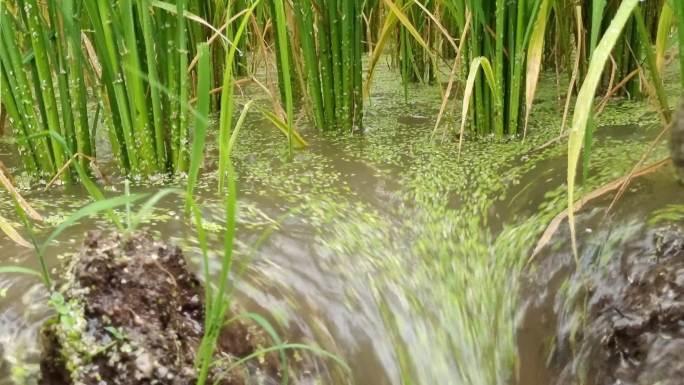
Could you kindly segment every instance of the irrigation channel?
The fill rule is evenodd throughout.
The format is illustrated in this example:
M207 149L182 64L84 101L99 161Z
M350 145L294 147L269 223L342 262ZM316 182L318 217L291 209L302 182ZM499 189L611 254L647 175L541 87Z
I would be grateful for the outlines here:
M561 123L553 87L542 86L527 140L480 138L466 141L459 157L456 143L432 132L440 96L433 86L411 86L409 101L404 101L402 87L392 73L380 72L366 112L364 135L321 134L302 128L311 145L289 161L280 134L258 114L250 114L235 149L239 191L236 259L249 267L237 281L237 306L266 316L286 341L314 344L343 359L351 369L350 374L333 361L304 351L293 354L306 364L292 373L293 381L304 384L508 384L535 385L579 383L583 367L604 376L582 380L589 384L621 378L652 384L611 368L611 361L598 368L590 368L602 343L589 333L597 292L616 292L630 258L643 262L658 234L681 224L681 188L674 180L671 165L636 179L612 211L604 218L612 193L588 203L578 214L579 271L571 251L567 225L564 221L543 251L531 259L532 251L552 218L565 208L566 141L556 141ZM0 275L0 384L36 383L40 326L50 314L43 286L33 278L16 275ZM598 119L595 149L588 178L579 188L586 193L629 172L661 129L658 117L645 102L614 102ZM180 246L193 267L200 271L201 252L183 213L183 200L169 195L144 223L153 233ZM23 191L26 197L54 226L89 200L85 191L78 184ZM203 220L212 248L220 250L224 218L215 189L216 148L209 155L198 187ZM111 227L103 219L91 218L68 229L48 250L50 268L59 276L63 264L79 249L86 231ZM37 268L34 253L3 238L0 242L0 263ZM658 373L681 373L681 347L668 350L663 348L640 360L658 360ZM132 192L147 192L184 182L163 180L132 184ZM1 158L12 170L18 166L11 146L2 145ZM124 181L113 173L107 195L122 194ZM665 145L659 145L649 159L657 159L667 154ZM681 263L675 279L680 290L670 301L681 295ZM0 211L11 214L13 208L4 200Z

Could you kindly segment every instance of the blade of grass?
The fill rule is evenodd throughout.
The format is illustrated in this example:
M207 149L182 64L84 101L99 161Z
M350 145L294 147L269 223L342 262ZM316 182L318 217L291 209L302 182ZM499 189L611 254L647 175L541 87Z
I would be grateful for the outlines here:
M205 142L208 125L208 121L210 104L210 97L211 59L208 44L204 43L198 47L199 57L197 95L196 113L194 127L194 133L192 137L192 143L187 185L186 197L191 197L198 179L199 171L204 153Z
M431 48L424 40L422 36L416 29L411 22L405 13L391 0L383 0L386 5L404 27L422 47L424 49L428 52L432 52ZM409 6L413 2L408 2Z
M40 247L40 253L43 254L52 241L53 241L65 230L79 221L84 218L89 217L101 212L110 210L117 207L140 200L146 196L146 194L133 194L129 196L120 196L96 201L85 206L75 212L68 217L58 226L51 233Z
M254 101L248 101L244 106L234 128L228 143L227 152L226 151L227 156L231 156L233 149L240 131L244 123L247 114L253 102Z
M233 38L233 43L228 49L226 53L221 98L221 102L219 122L219 154L218 177L218 186L219 192L223 192L225 185L225 180L228 168L229 158L226 154L229 138L229 133L232 127L232 116L234 107L233 102L233 95L234 91L233 86L234 81L233 76L233 63L237 48L236 42L241 38L251 15L260 1L255 1L243 16ZM230 14L225 17L229 18Z
M159 201L168 195L173 194L184 195L184 191L179 189L173 188L168 188L159 191L147 200L135 213L132 217L130 223L128 231L130 233L134 232L142 221L151 214L152 211ZM134 200L128 200L128 204L134 203Z
M42 274L35 270L19 266L0 266L0 274L19 274L33 276L40 278L42 278Z
M232 370L249 361L270 352L295 349L299 350L308 351L320 356L331 359L346 371L351 373L351 369L346 362L336 355L333 354L315 346L297 343L287 343L260 349L231 363L225 370L228 374ZM217 361L222 362L223 360Z
M262 316L256 313L247 312L237 315L226 322L225 325L228 325L240 319L250 319L258 324L270 337L276 345L282 345L283 342L279 335L268 320L267 320ZM278 350L280 361L280 365L282 369L282 374L281 385L287 385L289 381L288 361L284 349Z
M297 131L291 129L287 126L287 122L283 121L282 119L272 112L264 109L259 108L263 115L281 131L289 139L290 135L298 148L304 148L308 146L308 143L301 137Z
M658 20L658 25L657 29L655 50L656 52L656 64L659 72L663 72L665 61L665 54L667 43L674 21L674 11L671 5L665 0Z

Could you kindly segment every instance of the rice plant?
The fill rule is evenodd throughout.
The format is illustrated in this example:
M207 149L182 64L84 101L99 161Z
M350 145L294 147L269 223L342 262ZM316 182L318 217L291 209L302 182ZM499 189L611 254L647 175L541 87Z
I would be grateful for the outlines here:
M463 102L472 104L472 130L479 134L494 133L500 136L506 134L515 135L519 133L522 108L522 99L526 75L533 79L537 63L531 60L539 60L541 54L534 52L528 57L528 49L542 46L545 35L544 27L535 31L535 26L545 27L550 9L550 0L529 0L512 3L497 1L451 1L450 8L453 14L466 9L470 10L473 20L467 48L466 58L471 62L479 57L488 58L493 68L493 87L487 87L483 76L475 76L472 98ZM537 82L531 81L527 87L532 87Z
M424 15L423 20L431 20L434 14L442 15L438 25L452 38L461 36L444 102L450 97L453 80L458 79L469 93L463 95L464 110L469 116L462 118L461 133L469 121L472 133L481 135L493 133L498 136L526 134L540 73L548 65L555 65L557 85L562 82L560 78L565 73L572 79L568 94L562 95L568 100L572 99L574 79L586 77L587 66L600 37L617 11L619 3L600 0L579 4L563 0L528 0L519 2L451 0L440 2L429 9L429 3L410 2L406 5L397 2L393 3L409 15L419 5ZM653 56L649 45L641 42L653 40L657 33L660 14L667 3L657 0L641 5L642 18L629 20L611 55L613 66L602 72L598 90L609 96L616 95L639 97L648 89L639 73L644 63L657 56ZM465 66L461 63L488 63L492 68L491 77L479 71L480 65ZM404 57L411 50L400 33L400 56ZM400 70L405 80L411 72L404 64ZM587 147L592 140L591 123L587 132ZM440 52L430 39L430 47L434 53ZM411 23L419 25L423 22L407 17ZM574 23L568 15L575 15ZM412 35L414 42L420 40ZM658 98L663 102L662 93Z
M150 0L138 0L113 3L85 2L86 13L93 29L93 45L102 69L102 90L112 122L109 126L111 143L124 170L137 174L148 175L154 173L170 171L182 172L187 170L188 144L188 114L184 107L187 103L189 91L188 74L188 30L186 17L187 1L178 1L175 9L153 8ZM163 93L151 85L161 84L171 92ZM156 41L153 36L165 36Z
M422 47L411 35L406 26L400 25L397 31L397 59L404 89L405 97L408 98L407 84L413 82L432 83L435 79L435 67L436 63L433 62L431 52ZM427 1L421 5L423 9L419 8L414 0L403 3L399 0L396 4L399 8L404 8L404 12L411 24L422 37L424 42L429 46L435 49L437 48L433 43L435 39L435 28L431 19L425 14L430 9L434 9L436 5L434 1Z
M112 150L122 170L126 173L143 176L170 172L179 173L187 171L189 150L189 114L185 107L195 85L189 63L196 52L188 47L191 41L205 39L215 31L205 26L210 24L188 10L191 4L194 10L200 10L198 2L179 1L175 4L149 0L127 0L115 3L67 0L39 3L34 0L23 0L16 2L2 1L2 48L0 60L2 67L2 100L9 114L27 171L53 174L66 163L65 150L46 133L57 132L65 138L70 152L89 157L93 155L95 130L99 122L92 118L96 98L100 99L104 107L103 120ZM63 174L66 180L72 175L69 170Z
M333 130L350 131L361 128L363 108L362 91L362 49L361 38L363 34L362 15L362 2L347 0L307 0L294 2L294 12L301 44L294 45L301 47L307 83L307 93L312 105L315 126L323 130ZM281 17L275 20L278 25L284 24L285 20Z
M568 144L568 164L567 173L568 195L568 219L570 224L573 254L578 257L576 235L574 224L574 209L576 178L580 155L584 153L583 172L588 172L588 158L591 152L591 136L594 101L605 67L613 50L621 36L633 22L635 26L641 42L641 48L644 53L646 65L652 78L653 86L655 94L654 99L666 125L671 118L668 103L654 49L652 45L649 31L645 21L644 11L637 0L629 0L621 3L604 34L593 50L587 74L578 94Z
M78 9L73 1L47 2L43 7L35 0L20 0L12 3L5 1L0 2L0 70L2 77L0 84L0 96L8 114L24 165L29 172L53 174L66 162L65 151L91 156L93 147L91 135L93 122L89 121L88 90L86 82L85 57L82 50L80 28L77 24ZM57 132L66 139L67 148L46 133ZM62 175L67 181L72 175L67 172Z

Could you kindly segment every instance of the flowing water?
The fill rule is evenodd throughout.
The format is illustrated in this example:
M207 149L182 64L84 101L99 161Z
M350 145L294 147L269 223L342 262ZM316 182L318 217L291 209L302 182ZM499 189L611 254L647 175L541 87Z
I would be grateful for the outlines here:
M237 145L235 157L239 178L239 222L236 258L249 266L237 280L236 300L243 309L266 315L287 341L313 343L343 358L353 370L350 374L324 358L298 376L302 383L381 385L386 384L513 384L549 384L559 373L547 368L546 359L562 322L555 322L560 285L574 270L564 227L554 241L558 246L544 253L526 268L530 254L547 223L565 206L565 142L542 146L557 135L560 125L553 91L542 97L526 141L468 138L460 155L451 132L443 142L441 132L431 135L440 95L435 88L415 88L405 102L399 87L386 87L375 92L367 112L364 135L324 135L302 128L311 145L288 161L283 137L256 114L251 115ZM0 385L6 384L35 370L40 323L50 315L42 288L33 278L0 274L0 353ZM629 171L658 131L656 117L642 104L625 102L598 123L607 126L598 132L589 178L581 187L585 193ZM191 261L198 263L200 255L194 232L184 219L182 199L171 197L163 200L145 225L160 236L178 243ZM649 201L639 212L622 209L612 218L611 227L617 229L647 225L638 219L674 200L678 191L667 168L651 176L660 190L654 200L650 183L637 185L630 193L631 202ZM80 187L53 187L49 191L25 190L25 197L54 224L89 201ZM215 191L215 148L211 148L198 193L215 258L221 247L221 230L225 215ZM110 227L104 219L89 219L67 230L48 251L49 263L58 275L61 262L78 249L85 230ZM0 265L38 266L31 251L0 239ZM134 185L133 192L151 192L176 181ZM108 195L122 194L122 181L114 176ZM585 229L580 231L580 245L598 238ZM0 208L4 216L13 217L6 195ZM394 79L379 77L377 83L395 84ZM46 224L41 232L44 238L52 226ZM660 147L652 158L665 154ZM629 115L617 113L622 107Z

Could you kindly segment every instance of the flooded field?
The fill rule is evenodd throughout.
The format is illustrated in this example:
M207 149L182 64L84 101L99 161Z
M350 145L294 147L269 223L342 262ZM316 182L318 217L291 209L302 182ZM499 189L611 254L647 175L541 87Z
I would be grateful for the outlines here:
M415 87L406 103L397 84L374 91L366 112L364 134L317 134L303 128L310 145L288 161L280 133L258 114L249 115L236 145L234 157L239 178L236 266L230 279L235 284L235 310L260 313L272 323L285 341L312 344L342 358L351 368L349 373L334 361L304 351L292 354L309 363L292 375L297 383L381 385L386 384L506 384L537 385L609 382L577 382L587 376L644 385L625 365L637 366L681 356L681 324L647 323L648 311L664 304L645 298L653 291L672 290L667 303L681 310L682 209L681 190L669 165L635 180L607 216L613 193L585 205L578 218L579 268L572 254L566 221L539 254L530 257L550 221L565 208L566 141L557 139L561 123L554 96L542 94L527 139L468 138L459 154L457 142L433 131L439 98L434 87ZM39 353L38 336L42 324L51 314L42 285L32 277L0 274L0 384L35 383ZM657 117L642 103L624 101L612 106L599 118L589 177L579 188L585 194L629 172L661 129ZM157 238L180 246L194 271L202 271L201 253L195 232L184 216L183 199L170 195L162 200L144 224ZM216 189L216 148L208 155L197 195L212 251L210 269L218 272L225 218ZM45 191L35 188L21 191L37 210L49 215L40 237L89 200L85 190L76 186L55 186ZM83 220L63 233L47 251L50 268L58 278L90 229L112 230L104 218ZM34 252L2 238L0 263L37 268ZM184 180L161 179L153 183L132 183L131 192L154 192L165 186L183 186ZM123 193L122 178L113 172L105 192L111 196ZM639 289L630 289L631 276L639 275L650 284ZM16 166L10 148L4 147L0 158L9 166ZM651 155L647 164L667 154L663 143ZM628 320L620 323L604 313L610 308ZM12 205L4 200L0 211L11 218ZM655 337L637 343L630 331ZM389 74L377 82L394 84ZM657 276L661 270L668 278L662 284ZM603 291L617 296L606 300Z

